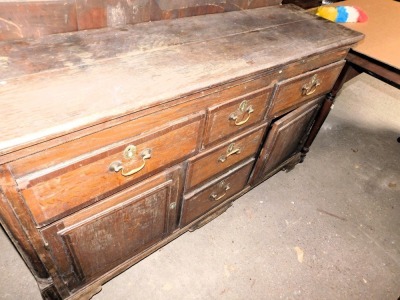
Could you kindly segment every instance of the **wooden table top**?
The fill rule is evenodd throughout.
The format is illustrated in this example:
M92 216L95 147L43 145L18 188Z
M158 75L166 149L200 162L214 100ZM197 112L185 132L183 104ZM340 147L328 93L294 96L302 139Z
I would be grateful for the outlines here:
M201 91L213 86L272 68L278 68L303 58L333 49L351 45L362 39L362 35L331 22L321 20L305 11L292 6L277 6L266 8L140 24L119 28L111 28L45 36L39 39L0 43L0 156L33 144L73 132L156 105L166 103L197 91Z
M346 1L335 3L335 6L356 6L365 11L369 18L367 22L363 23L348 23L342 24L347 27L354 30L365 34L365 39L352 49L355 51L382 62L397 69L400 69L400 2L392 0L348 0Z

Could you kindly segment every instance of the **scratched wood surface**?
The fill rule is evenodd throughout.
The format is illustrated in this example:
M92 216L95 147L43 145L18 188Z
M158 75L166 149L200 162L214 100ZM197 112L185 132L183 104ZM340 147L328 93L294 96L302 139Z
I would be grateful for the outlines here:
M8 40L19 39L27 37L37 37L55 33L75 31L78 29L76 19L77 19L75 3L74 0L53 1L8 2L4 2L0 1L0 40Z
M46 228L42 232L48 242L59 271L70 290L87 282L114 267L128 258L133 256L161 239L174 230L178 224L178 213L183 183L183 172L181 167L177 166L129 188L108 198L107 200L82 210L75 214L61 220ZM176 203L174 207L170 208L170 203ZM70 262L71 257L75 258Z
M0 40L10 40L43 36L54 33L69 32L80 30L109 27L114 27L151 21L170 19L238 10L256 8L280 4L281 0L172 0L56 0L40 1L36 0L0 0Z
M39 39L0 43L0 115L0 154L53 137L101 123L107 118L116 118L141 109L168 102L179 97L257 72L289 63L310 55L357 42L363 36L334 23L321 20L299 9L290 7L274 7L196 17L128 26L126 31L118 29L107 29L61 34Z
M299 152L301 148L302 140L310 126L316 111L321 103L321 98L318 98L292 111L272 124L268 135L255 167L255 171L253 172L251 181L255 182L264 180L262 179L274 172L277 167L292 156Z

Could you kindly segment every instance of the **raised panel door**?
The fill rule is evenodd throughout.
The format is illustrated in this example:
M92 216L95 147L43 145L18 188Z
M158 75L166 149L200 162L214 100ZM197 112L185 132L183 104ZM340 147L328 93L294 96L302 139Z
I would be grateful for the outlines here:
M89 208L85 209L50 226L41 232L47 241L49 250L57 265L58 271L71 290L101 275L138 254L142 251L161 240L177 227L177 209L183 184L182 175L182 168L176 167L137 185L131 187Z
M277 168L288 159L300 151L300 146L303 141L312 122L321 100L320 98L308 103L291 112L274 122L272 124L256 165L254 173L251 180L252 183L256 182L265 178L270 174L276 171Z

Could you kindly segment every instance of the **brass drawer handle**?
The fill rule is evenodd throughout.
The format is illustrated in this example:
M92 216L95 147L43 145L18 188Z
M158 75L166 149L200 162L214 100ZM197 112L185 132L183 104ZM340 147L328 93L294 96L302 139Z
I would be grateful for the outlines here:
M226 161L228 157L234 154L240 154L241 152L241 148L237 147L236 149L235 147L235 143L231 143L228 147L226 151L226 154L222 154L217 161L222 163Z
M220 190L221 188L223 189L223 193L220 195L216 192L211 193L209 197L212 201L218 201L225 197L227 193L227 192L230 188L230 185L228 184L226 184L226 186L224 181L222 181L219 186L220 186Z
M237 111L231 114L230 113L229 120L235 121L234 122L234 123L236 126L240 126L244 124L250 119L251 113L255 112L254 111L254 109L252 105L249 105L247 100L245 100L241 102ZM244 116L246 113L247 115L248 116L240 118L243 120L239 121L238 120L240 115Z
M146 160L151 158L152 150L148 148L146 148L139 154L142 158L142 163L139 167L126 171L121 161L116 161L112 163L109 167L109 170L113 172L117 172L121 171L121 174L126 177L134 174L138 172L144 168L146 163ZM132 160L134 157L136 153L136 146L132 145L130 145L123 151L124 158L128 160Z
M302 90L302 95L305 96L311 95L315 92L317 88L321 83L319 79L317 78L317 74L315 74L312 78L310 82L306 84L303 85Z
M220 192L222 189L222 194L218 195L218 192L214 192L210 194L209 198L213 201L217 201L220 200L226 196L226 192L230 189L230 185L229 183L225 183L224 179L223 181L220 182L217 188Z

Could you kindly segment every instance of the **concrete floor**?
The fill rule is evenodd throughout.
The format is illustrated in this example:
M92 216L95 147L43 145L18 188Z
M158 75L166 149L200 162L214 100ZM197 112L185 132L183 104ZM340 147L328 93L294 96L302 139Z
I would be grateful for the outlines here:
M400 91L366 75L362 74L346 84L304 163L288 173L281 172L241 198L224 214L204 227L192 233L185 234L103 286L102 291L93 300L118 299L339 299L397 299L400 295L400 144L396 141L400 134ZM0 299L41 299L36 285L29 272L5 236L0 232Z

